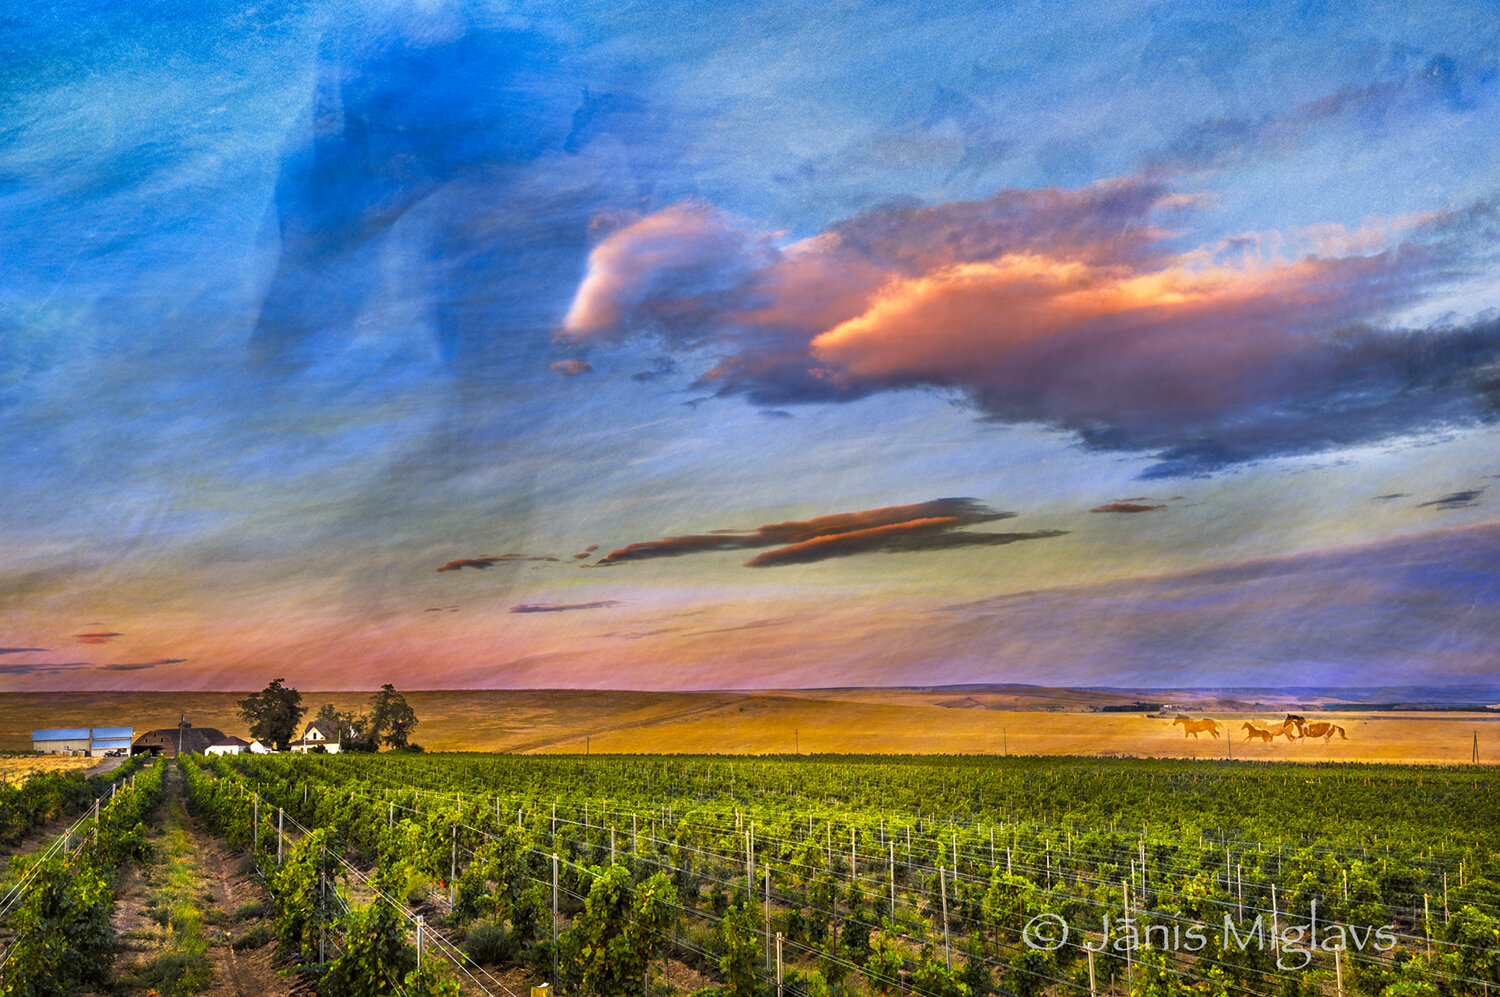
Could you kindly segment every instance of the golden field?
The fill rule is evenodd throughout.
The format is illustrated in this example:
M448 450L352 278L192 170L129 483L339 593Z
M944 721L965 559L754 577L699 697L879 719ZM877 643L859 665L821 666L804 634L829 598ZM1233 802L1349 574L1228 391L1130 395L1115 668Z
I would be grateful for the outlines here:
M1280 713L1205 712L1226 722L1230 737L1187 737L1168 720L1131 713L1077 713L1077 698L1061 701L1050 711L1045 694L984 693L966 695L923 690L862 690L694 693L554 690L406 692L421 721L414 738L430 750L555 752L771 754L775 753L1014 754L1225 758L1277 761L1347 761L1468 764L1476 736L1481 763L1500 761L1500 713L1303 712L1311 719L1330 719L1348 729L1349 740L1247 743L1239 726L1245 719L1280 720ZM131 725L138 731L173 726L183 713L193 725L246 736L234 704L244 693L0 693L0 751L26 751L32 727ZM304 693L309 718L326 701L345 709L363 707L369 695L361 693Z
M78 757L28 754L21 756L0 756L0 785L22 785L32 776L43 772L72 770L89 768L98 763L97 759Z

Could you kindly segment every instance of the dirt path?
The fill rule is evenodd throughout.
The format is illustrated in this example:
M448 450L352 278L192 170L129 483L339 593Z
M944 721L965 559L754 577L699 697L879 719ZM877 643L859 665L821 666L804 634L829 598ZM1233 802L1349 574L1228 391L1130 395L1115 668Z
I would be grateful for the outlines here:
M183 777L175 767L168 770L160 819L150 834L155 859L148 869L132 868L122 879L112 919L116 940L116 993L144 997L149 991L163 995L196 993L216 997L280 997L311 992L311 986L278 975L274 965L269 900L262 887L248 875L243 858L228 853L219 841L207 834L183 808Z

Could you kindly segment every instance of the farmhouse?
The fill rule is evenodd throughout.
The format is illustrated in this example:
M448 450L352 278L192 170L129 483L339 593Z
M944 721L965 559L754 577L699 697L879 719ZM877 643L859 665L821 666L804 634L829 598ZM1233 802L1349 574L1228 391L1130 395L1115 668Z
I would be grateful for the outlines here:
M208 746L205 753L209 755L232 755L247 752L251 747L250 743L239 737L230 735L218 742Z
M320 747L329 753L338 753L341 749L341 737L338 725L314 720L306 728L302 739L291 743L290 750L297 753L306 753Z
M32 749L40 753L73 755L87 757L101 757L115 751L129 752L134 732L132 727L100 727L94 728L48 729L33 730Z

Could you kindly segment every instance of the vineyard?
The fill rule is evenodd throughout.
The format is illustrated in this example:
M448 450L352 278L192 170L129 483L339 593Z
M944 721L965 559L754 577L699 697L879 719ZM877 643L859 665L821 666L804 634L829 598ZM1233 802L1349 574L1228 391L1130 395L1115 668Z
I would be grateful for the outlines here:
M3 883L0 995L141 992L139 979L111 972L110 913L121 868L169 860L170 835L147 839L153 812L172 811L168 825L242 857L264 901L250 906L260 921L232 943L274 951L286 992L338 995L521 994L539 984L567 994L665 996L721 990L727 997L979 997L988 993L1027 997L1272 997L1483 997L1500 984L1500 803L1493 771L1350 765L1294 766L1137 760L818 757L736 761L689 757L540 757L392 754L197 758L119 770L112 781L46 775L0 798L0 834L18 843L60 817L75 822L15 857ZM152 981L159 995L209 988L212 973L195 971Z

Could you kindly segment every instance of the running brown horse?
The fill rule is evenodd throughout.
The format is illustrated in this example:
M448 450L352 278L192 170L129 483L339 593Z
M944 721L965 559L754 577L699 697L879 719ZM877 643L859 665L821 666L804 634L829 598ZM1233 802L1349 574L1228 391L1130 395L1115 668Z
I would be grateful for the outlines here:
M1253 721L1245 721L1241 728L1247 731L1245 740L1258 739L1269 745L1280 732L1268 729Z
M1347 734L1344 728L1329 721L1317 721L1309 722L1302 718L1298 717L1298 727L1300 735L1304 738L1323 738L1325 743L1330 742L1336 732L1343 739L1347 740Z
M1222 722L1211 718L1194 719L1180 716L1173 720L1173 725L1180 724L1184 725L1184 738L1190 734L1196 739L1199 732L1208 732L1217 739L1220 731L1224 726Z

